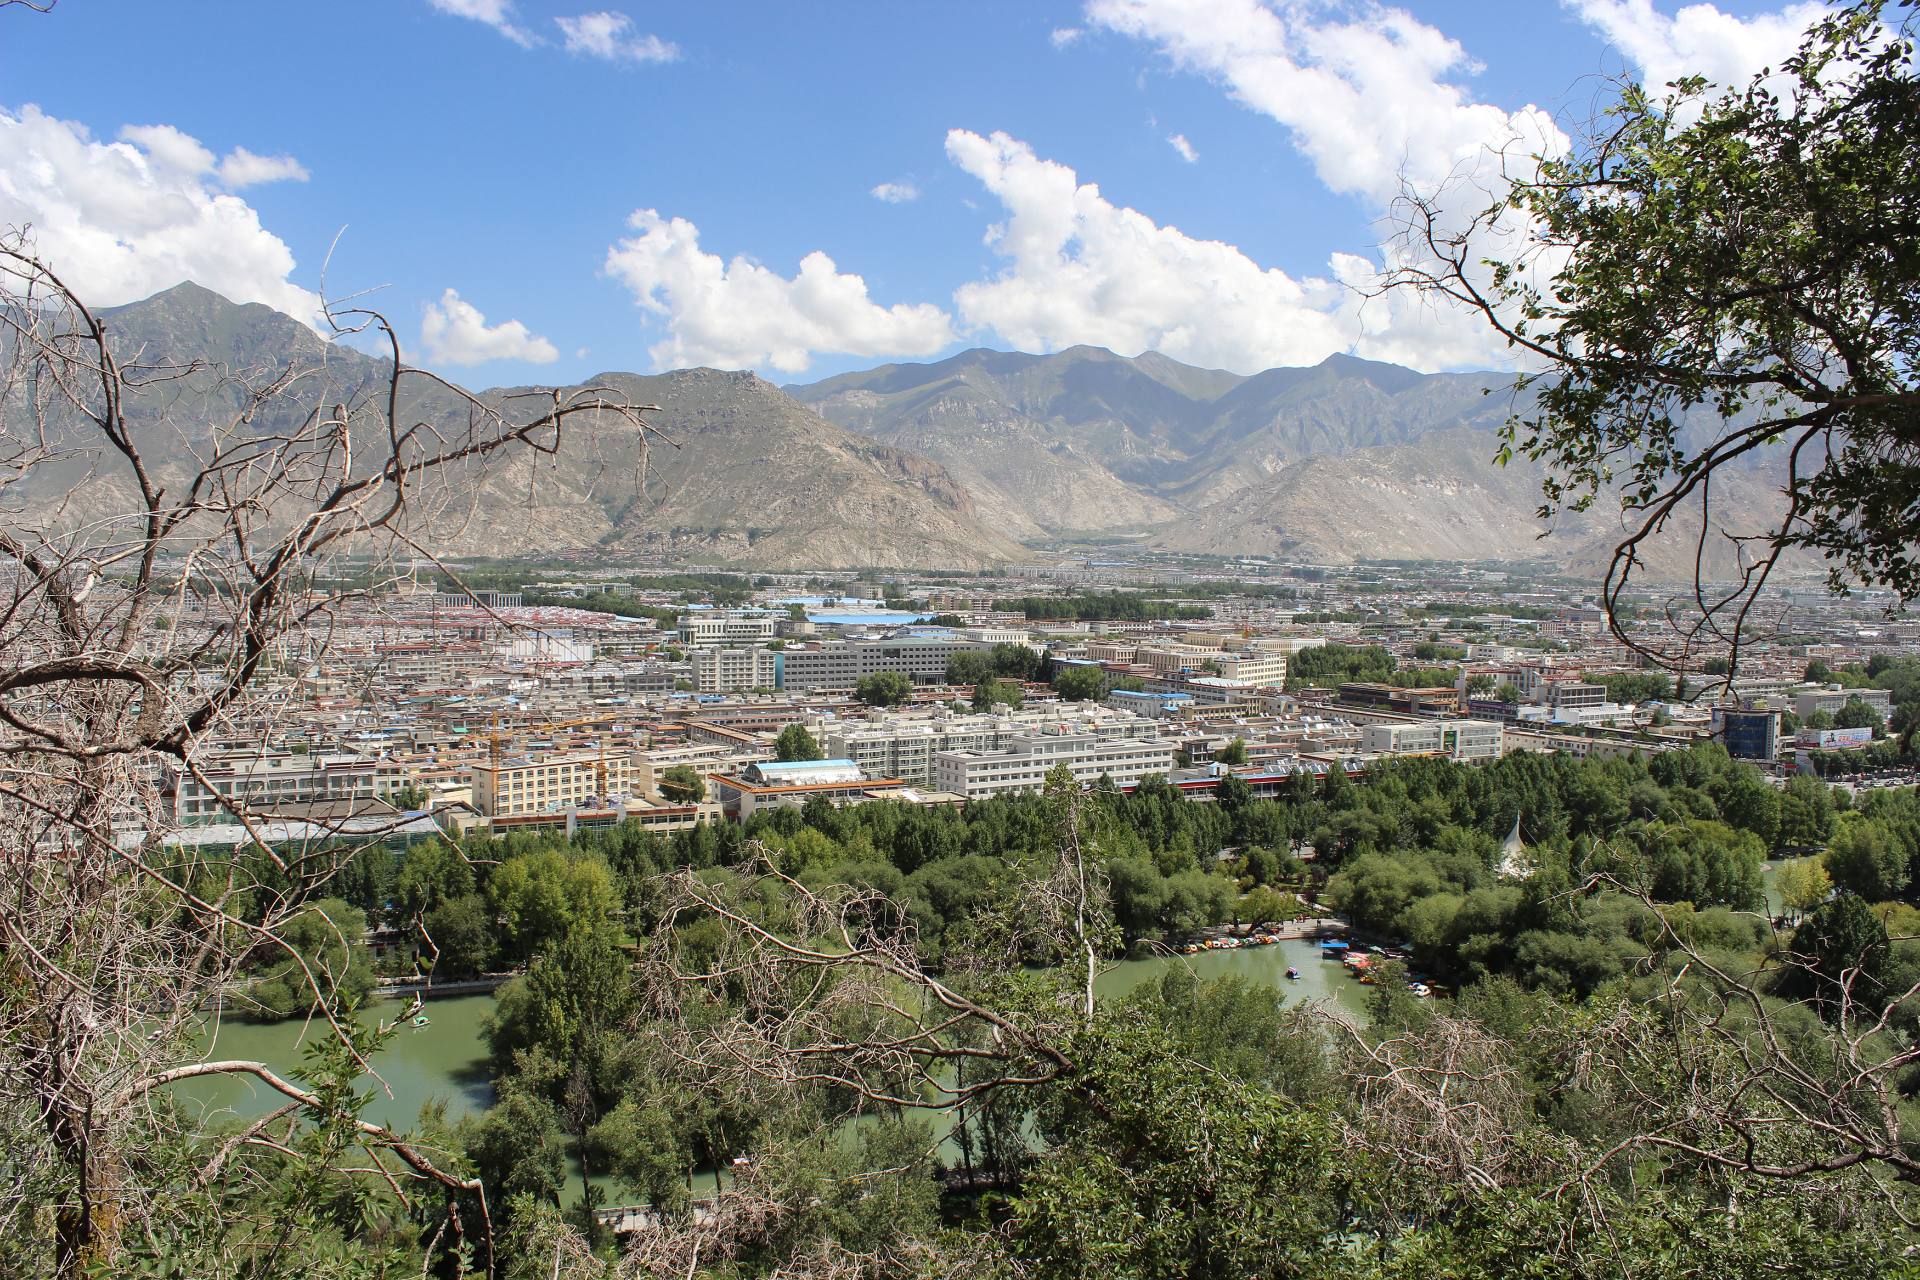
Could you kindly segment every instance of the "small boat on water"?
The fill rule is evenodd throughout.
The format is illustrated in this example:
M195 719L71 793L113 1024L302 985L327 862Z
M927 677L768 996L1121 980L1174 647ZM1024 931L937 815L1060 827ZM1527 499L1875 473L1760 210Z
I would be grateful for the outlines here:
M430 1018L423 1012L415 1015L411 1020L411 1025L417 1029L424 1028L430 1025Z
M1296 967L1289 967L1285 973L1285 977L1289 980L1298 981L1301 977L1300 970Z

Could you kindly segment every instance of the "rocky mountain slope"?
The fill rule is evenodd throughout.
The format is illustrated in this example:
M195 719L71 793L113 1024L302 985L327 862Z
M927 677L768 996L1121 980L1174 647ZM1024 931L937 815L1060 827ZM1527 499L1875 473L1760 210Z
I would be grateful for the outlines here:
M970 486L983 510L1007 510L1049 534L1134 529L1171 522L1268 486L1287 469L1312 458L1404 443L1430 431L1469 425L1490 429L1504 419L1492 375L1423 375L1394 366L1337 356L1311 368L1273 369L1251 377L1187 366L1154 352L1130 360L1098 348L1076 347L1046 357L976 350L931 365L892 365L786 389L836 423L934 458Z
M668 552L680 560L748 564L764 568L899 566L982 567L1019 557L1021 548L978 512L965 487L938 465L907 450L839 428L751 374L695 369L651 377L609 372L588 383L663 409L656 417L674 444L653 443L644 459L639 432L609 415L575 423L552 456L528 453L452 479L428 536L443 551L502 555L601 548ZM239 306L189 283L104 315L112 340L124 359L152 365L200 359L210 367L193 377L160 381L134 398L131 411L140 445L164 479L186 475L195 449L242 410L244 388L292 366L308 371L294 393L269 403L244 429L265 434L295 421L316 406L355 402L383 387L387 363L340 344L326 344L299 322L259 305ZM91 476L78 460L60 473L35 479L44 499L66 498L76 518L125 506L127 494L108 466ZM472 407L460 394L424 379L409 379L401 420L449 427L464 422ZM477 392L479 400L519 416L537 413L545 395L512 401L532 388Z
M750 374L698 368L654 376L606 373L588 383L662 409L657 422L675 441L644 452L636 429L611 417L576 423L555 455L528 454L453 478L425 534L432 545L453 553L658 552L683 561L768 567L983 567L1024 557L1020 541L1126 530L1150 546L1223 554L1258 554L1329 563L1388 558L1527 558L1587 569L1602 564L1621 533L1618 510L1563 516L1549 532L1535 518L1541 474L1528 464L1495 467L1496 430L1514 406L1500 374L1432 375L1338 355L1310 368L1276 368L1250 377L1188 366L1152 352L1132 359L1081 346L1045 356L975 350L932 364L895 364L781 390ZM132 399L136 439L175 491L216 429L273 433L315 408L356 401L383 389L386 363L343 344L326 344L299 322L257 305L237 306L198 286L184 285L105 315L116 349L128 363L208 362L194 377L158 379ZM101 519L127 509L128 489L99 454L54 465L9 495L63 508L63 519ZM1745 534L1778 502L1759 469L1715 484L1716 521ZM400 412L404 421L452 427L472 409L459 390L413 379ZM256 408L241 429L245 389L291 366L307 371L296 392ZM476 396L515 415L533 414L550 388L499 388ZM1691 539L1681 534L1650 550L1654 570L1690 571ZM1710 537L1714 565L1732 565L1730 545Z
M1551 530L1536 518L1542 473L1527 463L1496 467L1497 430L1516 406L1508 377L1496 374L1422 374L1402 367L1337 355L1309 368L1276 368L1249 377L1186 366L1154 352L1133 359L1079 346L1046 357L974 350L932 365L892 365L786 389L834 422L940 461L967 487L982 511L1017 513L1021 536L1144 531L1145 545L1222 554L1274 555L1325 563L1394 558L1531 558L1586 566L1602 563L1621 534L1618 508L1562 516ZM1756 470L1717 486L1714 525L1749 533L1777 500ZM1691 541L1679 535L1648 549L1654 572L1691 573ZM1709 558L1717 568L1734 564L1732 545L1714 536Z

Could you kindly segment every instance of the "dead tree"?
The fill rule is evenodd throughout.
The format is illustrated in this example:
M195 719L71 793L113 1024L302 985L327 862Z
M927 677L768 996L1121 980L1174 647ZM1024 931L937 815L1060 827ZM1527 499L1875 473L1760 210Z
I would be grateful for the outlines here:
M129 349L18 232L0 242L0 929L0 1115L17 1178L0 1190L0 1240L40 1241L35 1205L55 1203L48 1262L68 1276L110 1267L127 1232L168 1210L143 1182L142 1155L169 1113L152 1105L166 1082L196 1074L244 1072L304 1107L304 1091L257 1062L195 1062L202 1005L234 979L247 955L281 947L303 966L322 1016L333 1018L332 974L316 971L280 941L279 929L323 892L353 847L277 848L244 798L222 800L228 816L258 838L254 856L273 868L270 887L249 876L244 859L209 860L174 842L167 782L200 777L203 753L223 740L259 743L271 727L267 680L282 655L325 636L345 606L363 607L432 556L433 540L467 518L484 470L516 457L553 455L580 430L658 437L639 407L594 388L555 394L523 417L405 364L395 331L374 311L335 305L324 316L334 338L353 332L380 340L385 361L349 363L326 342L246 370ZM399 1157L404 1175L472 1189L377 1125L364 1127L365 1142ZM424 391L439 405L413 416Z

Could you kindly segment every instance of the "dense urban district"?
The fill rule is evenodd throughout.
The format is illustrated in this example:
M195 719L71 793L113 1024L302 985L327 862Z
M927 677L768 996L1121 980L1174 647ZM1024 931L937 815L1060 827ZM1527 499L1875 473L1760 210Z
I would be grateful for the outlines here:
M1910 1079L1876 1076L1920 1011L1920 806L1913 738L1920 721L1920 627L1870 596L1786 595L1729 680L1724 660L1678 676L1644 666L1580 581L1496 564L1344 567L1066 554L1001 574L749 573L489 562L422 565L417 583L363 600L338 616L320 648L276 652L255 714L160 785L183 874L238 860L263 897L324 866L327 889L222 997L225 1020L312 1020L317 986L342 1008L376 1009L415 1052L433 1043L441 997L493 993L482 1022L484 1106L422 1115L425 1137L479 1177L509 1238L534 1238L560 1218L607 1246L663 1238L745 1184L788 1212L735 1247L739 1264L808 1243L860 1253L999 1222L1043 1274L1079 1274L1106 1213L1148 1212L1158 1223L1120 1274L1162 1274L1161 1251L1216 1267L1322 1264L1421 1275L1427 1244L1330 1248L1386 1219L1465 1251L1467 1274L1513 1274L1567 1232L1670 1234L1691 1198L1719 1196L1744 1143L1784 1144L1771 1161L1850 1164L1829 1124L1906 1143ZM909 944L924 983L946 983L1043 1026L1093 968L1152 961L1153 972L1063 1041L1076 1082L965 1091L1031 1069L1034 1047L995 1042L973 1014L915 1046L839 1054L797 1038L863 1019L751 944L850 927L842 949ZM1865 1166L1806 1185L1743 1182L1741 1228L1668 1240L1700 1267L1736 1248L1769 1259L1815 1251L1835 1274L1884 1274L1903 1254L1899 1182ZM305 1229L408 1237L414 1215L381 1197L317 1210ZM1063 847L1103 884L1081 933L1049 926ZM1754 1019L1803 1094L1749 1093ZM1719 1008L1682 1043L1654 994ZM1576 1177L1578 1202L1543 1198L1535 1179ZM1823 1119L1786 1140L1782 1121L1819 1099ZM1241 952L1252 966L1210 978L1196 965ZM1224 1126L1204 1151L1178 1136L1204 1119ZM1473 1198L1476 1178L1527 1190ZM1287 998L1307 978L1332 1001Z
M238 270L262 227L239 189L309 174L293 156L215 152L173 126L143 122L99 143L34 107L0 112L0 211L46 208L49 234L0 225L0 1280L1560 1280L1920 1279L1920 100L1913 3L1794 6L1753 26L1806 29L1793 54L1726 90L1686 71L1751 28L1707 6L1583 5L1650 33L1678 80L1581 83L1579 129L1473 102L1453 79L1403 93L1396 66L1465 78L1466 47L1396 8L1088 3L1088 26L1161 28L1172 65L1283 121L1319 163L1365 145L1454 179L1331 185L1390 194L1399 238L1302 282L1128 209L998 132L1007 274L954 300L1020 290L1029 265L1112 272L1088 309L1148 312L1164 290L1298 352L1246 299L1275 289L1293 314L1359 326L1310 367L1203 369L1137 343L962 351L941 307L880 304L821 250L791 283L753 259L697 251L691 221L639 208L604 269L622 276L663 236L691 257L641 303L659 372L477 391L414 364L376 295L275 291L300 317L193 284L155 181L178 182ZM743 369L664 368L739 289L759 338L694 346L803 369L842 305L869 316L845 357L900 355L885 329L939 319L930 365L890 364L781 389ZM680 53L614 10L539 20L506 0L433 0L506 53L654 64ZM427 347L559 349L446 290L420 326ZM1423 372L1352 355L1404 330L1435 333L1437 369L1495 348L1506 372ZM553 150L571 218L603 177L667 193L659 172ZM233 85L116 66L80 29L90 92ZM782 218L808 206L747 151L702 145ZM506 190L458 157L353 145L471 189ZM1444 116L1423 133L1302 132L1394 110ZM539 83L489 74L511 110L563 112ZM0 1L0 20L60 23L74 6ZM382 9L382 52L413 73L407 26ZM752 52L746 39L688 58L689 77ZM873 87L803 93L874 116ZM112 263L112 289L70 273L60 254ZM1141 277L1116 242L1176 255ZM1025 226L1045 186L1075 211ZM228 6L216 29L301 6ZM435 104L479 101L450 79L428 81ZM712 114L670 94L676 131Z

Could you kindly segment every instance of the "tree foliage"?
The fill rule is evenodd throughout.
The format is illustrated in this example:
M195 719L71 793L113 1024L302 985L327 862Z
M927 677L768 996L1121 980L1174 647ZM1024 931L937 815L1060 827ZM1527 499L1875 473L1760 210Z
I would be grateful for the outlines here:
M1447 218L1436 197L1409 202L1413 262L1402 277L1475 308L1542 369L1519 380L1524 393L1500 456L1525 455L1547 466L1543 511L1585 507L1618 490L1631 532L1614 553L1605 582L1608 602L1618 602L1648 540L1670 526L1693 539L1717 478L1742 468L1762 470L1786 492L1786 507L1745 547L1740 581L1730 589L1707 586L1710 570L1699 569L1701 614L1668 644L1620 630L1622 640L1667 664L1698 668L1697 648L1730 649L1737 664L1741 624L1783 550L1805 548L1830 559L1835 588L1848 580L1884 584L1904 600L1920 594L1920 476L1911 465L1920 399L1920 181L1920 82L1911 59L1911 6L1867 0L1819 19L1795 55L1745 85L1722 90L1691 76L1663 88L1624 84L1593 137L1569 155L1540 157L1536 174L1509 164L1516 177L1494 205L1467 222ZM1490 265L1483 244L1505 230Z

